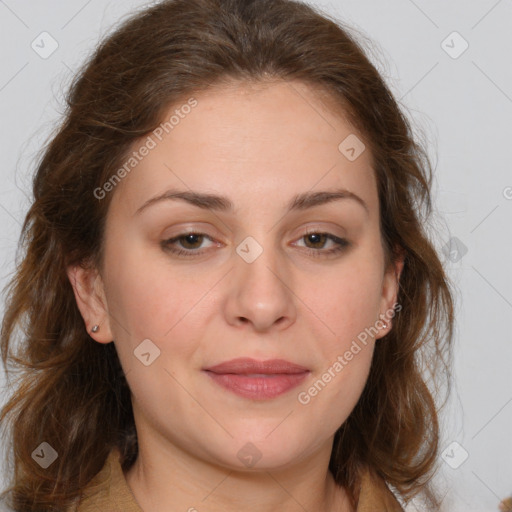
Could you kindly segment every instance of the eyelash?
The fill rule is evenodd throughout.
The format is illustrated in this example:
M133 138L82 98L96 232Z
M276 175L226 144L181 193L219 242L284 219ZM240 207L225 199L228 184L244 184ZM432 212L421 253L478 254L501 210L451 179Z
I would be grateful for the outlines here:
M349 241L345 239L337 237L329 233L318 231L310 231L303 235L300 239L313 235L325 235L329 241L330 240L337 244L337 246L328 250L306 248L306 252L310 253L314 257L327 257L342 252L352 244ZM172 245L182 239L190 235L202 236L212 241L212 238L204 233L196 232L184 232L170 239L164 240L161 243L162 248L166 251L170 252L177 256L196 257L205 253L207 251L188 250L172 248Z

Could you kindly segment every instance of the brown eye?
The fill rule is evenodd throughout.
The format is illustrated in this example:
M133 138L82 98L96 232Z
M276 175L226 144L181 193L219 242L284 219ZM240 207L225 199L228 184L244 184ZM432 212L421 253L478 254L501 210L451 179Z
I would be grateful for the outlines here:
M180 256L191 256L191 257L203 254L204 250L196 250L201 248L205 240L209 240L213 243L213 239L204 233L189 232L180 234L170 239L163 240L160 244L164 250Z
M323 247L328 239L327 235L324 233L313 233L305 236L304 239L307 240L306 245L309 241L312 245L308 247L319 249L323 248Z
M192 233L188 233L190 234L183 235L178 238L179 243L186 249L197 249L201 244L205 236L201 234Z
M309 253L315 257L328 256L341 252L351 245L348 240L337 237L333 234L320 232L310 232L299 239L305 241L305 245ZM329 241L334 245L331 249L326 249L325 246Z

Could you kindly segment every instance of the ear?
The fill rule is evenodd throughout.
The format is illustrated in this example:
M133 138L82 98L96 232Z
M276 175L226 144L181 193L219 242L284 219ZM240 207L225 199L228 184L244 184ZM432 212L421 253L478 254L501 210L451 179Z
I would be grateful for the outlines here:
M394 311L399 289L399 283L401 274L403 269L406 252L401 248L396 248L393 254L394 259L386 270L383 280L381 303L381 310L379 315L380 321L376 324L379 328L379 334L374 338L378 339L386 335L392 328L392 319L394 315ZM402 308L399 304L397 308ZM383 324L387 324L386 328Z
M106 344L114 340L113 339L103 282L99 273L95 268L78 265L73 266L69 266L66 271L74 292L76 302L79 309L84 320L86 329L90 336L97 342ZM92 328L96 325L100 326L96 333L92 332Z

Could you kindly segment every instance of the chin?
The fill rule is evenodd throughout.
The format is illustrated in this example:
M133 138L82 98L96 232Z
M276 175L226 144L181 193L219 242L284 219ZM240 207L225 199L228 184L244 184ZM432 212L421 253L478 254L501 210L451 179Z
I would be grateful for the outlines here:
M283 431L278 436L276 432L269 434L273 429L267 429L264 435L245 434L236 436L223 445L224 450L210 455L217 458L217 462L230 470L241 471L282 470L292 467L305 457L305 443L303 438L295 438Z

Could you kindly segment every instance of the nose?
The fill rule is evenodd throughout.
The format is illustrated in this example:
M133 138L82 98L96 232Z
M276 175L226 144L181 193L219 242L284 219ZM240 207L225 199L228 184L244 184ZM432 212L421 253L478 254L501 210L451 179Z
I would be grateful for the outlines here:
M277 328L281 331L296 321L296 302L297 298L293 291L292 274L284 259L269 247L264 249L257 258L251 262L238 254L234 255L234 267L230 274L230 283L225 305L225 313L229 324L237 327L250 326L253 331L262 332Z

